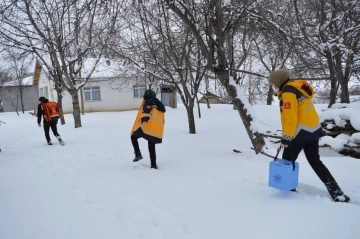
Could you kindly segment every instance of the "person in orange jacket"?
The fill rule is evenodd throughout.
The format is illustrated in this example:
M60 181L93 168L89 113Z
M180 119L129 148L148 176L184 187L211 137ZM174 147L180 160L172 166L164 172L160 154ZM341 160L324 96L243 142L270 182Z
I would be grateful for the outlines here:
M283 132L283 136L281 140L281 145L284 149L282 158L295 162L302 149L310 165L320 179L325 185L332 199L337 202L347 202L351 199L343 192L330 172L320 159L319 150L319 138L325 135L321 127L319 117L313 104L312 99L315 93L314 89L304 79L290 79L290 73L284 69L279 69L272 72L269 77L269 82L277 91L277 96L280 101L280 106L281 120Z
M134 149L135 157L132 162L136 162L143 159L139 146L138 141L139 138L145 138L148 142L148 148L150 156L151 168L158 169L156 161L156 155L155 144L158 144L162 142L162 134L164 126L164 121L160 122L154 122L153 113L154 108L160 112L165 113L166 111L165 107L160 100L156 99L156 93L152 90L148 89L145 92L143 97L144 101L141 108L139 110L132 129L131 132L131 141ZM149 124L153 126L152 130L145 126L144 123ZM148 122L152 120L152 124ZM152 118L153 120L149 119Z

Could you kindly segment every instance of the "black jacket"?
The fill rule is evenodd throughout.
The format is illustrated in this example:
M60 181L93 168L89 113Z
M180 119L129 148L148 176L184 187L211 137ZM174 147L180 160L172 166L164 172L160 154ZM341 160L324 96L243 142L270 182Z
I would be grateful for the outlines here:
M166 111L165 106L162 104L163 103L156 98L155 99L152 98L150 99L145 100L143 107L142 112L146 114L150 114L151 110L152 110L153 106L157 106L155 107L160 111L165 113ZM147 122L149 119L149 117L147 116L141 118L141 122Z
M156 97L155 99L149 99L145 100L145 102L143 106L143 112L146 113L150 113L152 108L152 106L156 106L156 108L160 111L165 113L166 111L165 106L161 103L163 102L159 101Z
M43 112L41 105L44 103L50 102L46 99L45 99L41 102L43 103L38 104L37 117L37 123L39 124L41 123L41 119L44 114L44 110ZM45 122L45 120L43 117L43 121Z

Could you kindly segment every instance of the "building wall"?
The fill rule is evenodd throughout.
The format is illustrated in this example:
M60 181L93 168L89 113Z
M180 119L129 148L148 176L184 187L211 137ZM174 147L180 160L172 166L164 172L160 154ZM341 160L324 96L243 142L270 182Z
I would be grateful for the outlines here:
M118 79L112 80L106 80L106 78L99 78L95 79L90 79L88 83L84 87L100 87L100 100L85 100L85 92L83 92L84 98L84 111L87 112L116 111L137 110L141 104L142 100L143 100L142 96L138 97L134 97L133 86L136 82L131 80ZM43 95L51 101L57 101L57 96L53 86L53 82L48 80L45 74L42 73L40 77L39 84L39 96ZM66 90L63 94L63 113L72 113L73 111L72 99L70 94ZM81 102L81 90L78 92L80 104ZM160 99L160 93L156 96Z
M113 111L120 111L133 110L138 109L142 101L142 97L134 97L133 89L131 84L127 87L120 89L122 90L113 89L112 82L104 81L106 82L88 82L85 87L100 87L100 100L85 100L85 94L84 96L84 106L85 112L90 112ZM71 95L67 92L64 92L63 103L63 109L64 113L69 113L73 112ZM80 92L79 90L79 99L81 102ZM83 88L83 95L85 93Z
M18 94L18 87L14 86L9 86L11 87L3 87L1 90L1 98L2 108L3 112L16 112L15 108L12 103L13 102L16 107L17 107L18 111L22 111L21 103L20 101L20 97ZM34 109L37 109L38 101L38 87L36 86L25 86L23 92L23 96L24 110L27 111L34 111Z
M41 71L38 83L39 93L39 97L42 96L43 96L52 101L56 100L56 94L55 90L51 90L55 87L54 86L53 82L48 79L46 75L43 71Z

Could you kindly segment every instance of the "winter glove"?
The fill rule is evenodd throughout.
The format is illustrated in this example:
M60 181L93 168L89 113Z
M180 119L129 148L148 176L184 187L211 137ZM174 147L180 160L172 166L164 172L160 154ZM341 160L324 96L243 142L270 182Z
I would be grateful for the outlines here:
M150 117L146 116L147 117L142 117L141 119L141 123L147 122L146 123L149 121Z

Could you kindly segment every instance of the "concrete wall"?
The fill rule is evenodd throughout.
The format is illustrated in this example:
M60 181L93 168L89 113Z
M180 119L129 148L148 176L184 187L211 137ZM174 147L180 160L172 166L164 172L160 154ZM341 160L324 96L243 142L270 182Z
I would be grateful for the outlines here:
M89 80L85 87L100 87L100 100L86 100L84 95L84 104L85 112L117 111L136 110L138 109L143 99L142 97L134 97L133 89L133 85L136 84L136 80L126 79L114 79L110 80L105 78L95 78ZM45 74L42 72L40 76L39 83L39 96L44 96L51 101L57 101L57 97L53 82L48 80ZM63 94L63 113L73 113L73 108L71 96L66 90ZM80 90L79 92L79 100L81 103ZM160 99L160 93L156 96Z
M84 106L85 112L90 112L113 111L120 111L133 110L138 109L142 101L142 97L138 98L134 97L132 86L127 87L120 89L122 90L113 89L111 83L104 81L106 82L88 82L85 87L94 87L92 86L100 87L100 100L90 101L85 100L85 95L84 98ZM68 92L64 92L63 103L63 109L64 113L70 113L73 111L72 106L72 101L71 96ZM81 101L80 93L79 91L79 98Z
M1 107L3 112L16 112L15 107L17 107L18 111L21 112L22 110L19 91L19 87L15 86L9 86L7 87L2 87L0 92L1 98ZM34 111L34 109L37 109L39 95L37 86L24 86L23 95L24 110L27 111Z

